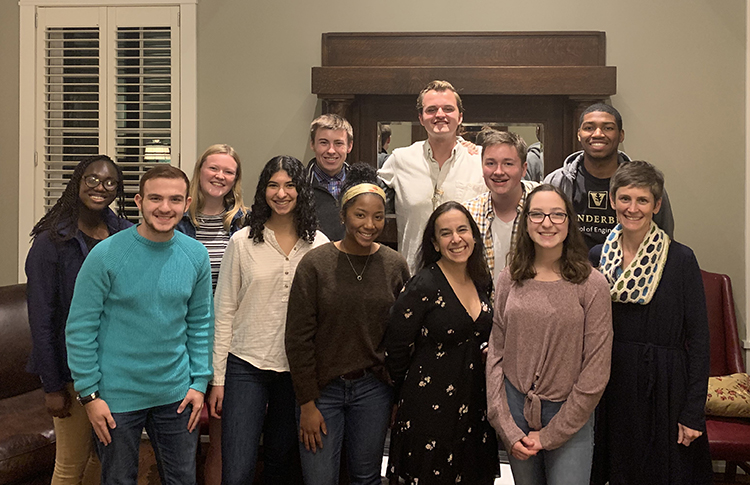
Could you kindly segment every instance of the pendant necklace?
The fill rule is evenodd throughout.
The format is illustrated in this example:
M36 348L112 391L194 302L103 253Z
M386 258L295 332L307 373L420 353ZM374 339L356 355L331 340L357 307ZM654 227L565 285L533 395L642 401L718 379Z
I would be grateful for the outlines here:
M366 270L366 267L369 261L369 259L370 253L368 253L366 261L364 266L361 272L359 273L358 274L347 252L343 251L345 255L358 281L362 281L364 271Z

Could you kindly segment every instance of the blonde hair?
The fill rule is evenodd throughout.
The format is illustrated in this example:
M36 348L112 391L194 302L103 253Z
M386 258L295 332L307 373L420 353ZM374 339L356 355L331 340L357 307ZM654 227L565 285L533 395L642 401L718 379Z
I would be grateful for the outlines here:
M324 114L316 118L310 125L310 139L312 144L315 144L315 139L318 129L328 129L333 131L344 130L347 136L347 143L352 145L353 139L353 129L350 123L344 118L336 114L328 113L329 114Z
M196 215L202 210L205 205L205 199L200 188L200 172L203 165L209 156L216 154L225 154L230 156L235 160L237 167L234 183L232 188L224 197L224 206L226 210L223 220L224 229L229 233L231 229L231 224L234 217L239 211L245 209L242 196L241 181L241 165L239 156L231 146L224 144L216 144L207 148L201 156L195 166L193 175L190 183L189 194L193 201L188 210L188 213L193 224L196 228L200 226Z

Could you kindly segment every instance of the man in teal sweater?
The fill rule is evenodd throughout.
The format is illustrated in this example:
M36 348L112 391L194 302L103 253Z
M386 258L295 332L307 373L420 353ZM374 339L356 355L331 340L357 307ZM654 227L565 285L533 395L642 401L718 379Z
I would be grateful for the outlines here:
M143 222L99 242L85 261L78 276L66 328L68 359L76 390L98 437L97 448L102 464L102 484L136 484L141 431L145 427L153 445L162 483L195 484L195 460L198 437L197 427L207 384L212 375L211 354L213 335L213 309L210 266L207 250L200 242L173 230L190 204L187 178L181 170L162 164L144 174L135 201L143 215Z

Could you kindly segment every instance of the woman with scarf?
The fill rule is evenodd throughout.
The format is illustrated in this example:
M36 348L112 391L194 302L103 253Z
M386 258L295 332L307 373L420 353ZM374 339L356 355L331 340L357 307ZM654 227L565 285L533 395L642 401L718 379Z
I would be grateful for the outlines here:
M596 478L603 483L608 479L611 485L630 484L712 484L712 473L705 428L704 410L709 370L709 335L704 294L699 265L691 249L670 239L652 220L661 207L664 181L663 173L645 161L633 161L620 166L610 182L610 199L619 221L603 245L592 247L590 259L606 277L611 287L614 336L611 376L601 407L602 414L595 469L602 468L606 476Z

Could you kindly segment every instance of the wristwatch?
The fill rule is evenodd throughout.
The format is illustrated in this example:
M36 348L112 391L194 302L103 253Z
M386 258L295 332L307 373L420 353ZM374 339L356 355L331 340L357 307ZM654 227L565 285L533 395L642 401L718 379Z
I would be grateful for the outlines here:
M79 394L76 398L81 405L84 406L89 403L100 397L99 391L95 391L94 393L87 395L84 396Z

